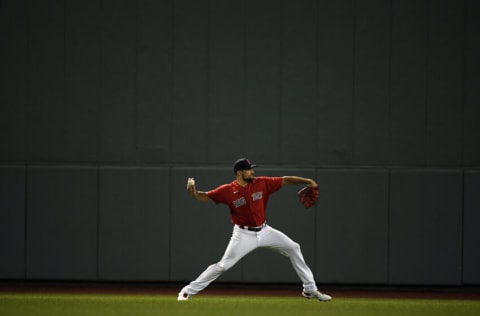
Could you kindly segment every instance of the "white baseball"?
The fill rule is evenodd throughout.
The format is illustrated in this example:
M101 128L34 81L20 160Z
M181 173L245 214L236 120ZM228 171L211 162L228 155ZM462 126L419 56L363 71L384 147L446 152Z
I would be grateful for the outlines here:
M188 182L187 182L189 186L194 186L195 185L195 181L194 178L188 178Z

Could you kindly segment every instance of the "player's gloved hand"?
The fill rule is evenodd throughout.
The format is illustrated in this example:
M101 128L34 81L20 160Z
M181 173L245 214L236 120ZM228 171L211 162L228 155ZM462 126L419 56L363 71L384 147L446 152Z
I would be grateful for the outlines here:
M316 187L308 186L306 186L296 193L301 204L306 208L308 208L312 206L317 203L319 197L318 186L318 184Z

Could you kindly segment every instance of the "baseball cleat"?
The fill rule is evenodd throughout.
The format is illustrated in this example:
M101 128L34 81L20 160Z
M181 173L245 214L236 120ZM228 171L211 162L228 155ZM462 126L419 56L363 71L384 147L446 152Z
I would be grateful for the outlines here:
M331 300L331 296L328 295L320 292L321 291L307 292L303 291L302 294L302 296L308 299L318 299L319 301L326 302Z
M178 296L177 300L180 301L187 301L191 296L191 295L185 292L181 291L178 295Z

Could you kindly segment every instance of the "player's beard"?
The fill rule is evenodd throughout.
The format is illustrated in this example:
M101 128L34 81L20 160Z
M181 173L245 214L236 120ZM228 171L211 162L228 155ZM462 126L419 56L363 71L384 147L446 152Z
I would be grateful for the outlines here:
M242 177L244 181L249 183L253 182L254 178L253 174L252 176L248 177L250 178Z

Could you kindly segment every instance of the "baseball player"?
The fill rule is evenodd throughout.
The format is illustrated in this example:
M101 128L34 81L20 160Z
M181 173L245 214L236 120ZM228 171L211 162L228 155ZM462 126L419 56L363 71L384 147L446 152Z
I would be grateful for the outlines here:
M187 190L194 199L201 202L206 202L211 200L216 203L226 204L230 209L231 219L234 225L231 239L221 260L215 264L211 265L193 281L182 289L178 295L178 301L185 301L205 288L223 273L232 267L247 254L258 248L268 248L289 257L295 271L303 283L303 296L309 299L313 298L322 301L331 301L331 296L322 293L317 289L313 274L305 262L298 243L293 241L283 233L266 224L265 211L270 194L279 190L283 185L296 184L306 184L312 187L318 186L314 180L295 176L271 177L255 177L254 166L246 157L236 160L233 166L236 179L230 183L225 184L207 192L197 191L193 177L189 178L187 184Z

